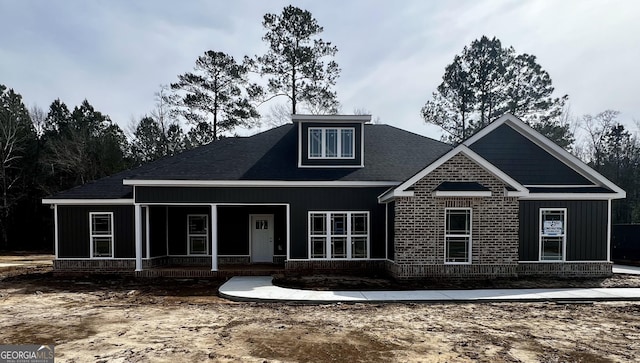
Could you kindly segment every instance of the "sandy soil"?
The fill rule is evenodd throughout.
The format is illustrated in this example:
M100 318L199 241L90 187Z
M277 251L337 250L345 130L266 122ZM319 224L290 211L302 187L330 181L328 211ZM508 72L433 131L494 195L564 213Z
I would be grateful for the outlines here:
M0 343L55 344L56 362L277 362L373 362L390 361L413 362L519 362L583 362L640 361L640 302L579 304L525 303L467 304L337 304L320 306L229 302L216 296L219 281L189 280L132 280L116 278L99 278L65 279L51 276L48 265L34 269L12 270L11 276L0 270Z

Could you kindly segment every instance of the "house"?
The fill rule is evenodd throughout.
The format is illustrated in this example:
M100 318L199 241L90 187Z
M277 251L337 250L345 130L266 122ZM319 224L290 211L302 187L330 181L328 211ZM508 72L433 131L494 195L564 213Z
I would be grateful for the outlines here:
M55 271L90 272L116 271L148 276L162 266L184 267L197 265L213 276L236 264L250 269L269 264L283 265L286 271L322 272L385 271L398 279L428 277L487 277L524 275L599 276L610 275L611 200L625 197L624 191L512 115L506 114L456 147L389 126L370 124L370 116L331 115L292 115L292 123L249 137L228 138L51 196L42 202L51 205L55 216Z

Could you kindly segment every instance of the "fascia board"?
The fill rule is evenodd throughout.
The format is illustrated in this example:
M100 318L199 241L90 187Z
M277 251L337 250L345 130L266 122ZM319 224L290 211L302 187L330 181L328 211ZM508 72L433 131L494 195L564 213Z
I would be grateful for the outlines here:
M53 198L46 198L42 200L42 204L53 205L134 205L134 199L127 199L123 198L119 199L100 199L96 198L90 199L83 199L77 198L73 199Z
M625 198L625 196L617 193L531 193L526 196L521 197L520 199L525 200L601 200L620 199Z
M388 187L398 185L397 181L299 181L260 180L151 180L123 179L123 185L138 186L166 186L189 187L375 187L384 186Z
M361 122L363 123L370 122L372 117L371 115L318 115L296 114L292 114L291 118L293 122L325 122L329 123L334 122Z

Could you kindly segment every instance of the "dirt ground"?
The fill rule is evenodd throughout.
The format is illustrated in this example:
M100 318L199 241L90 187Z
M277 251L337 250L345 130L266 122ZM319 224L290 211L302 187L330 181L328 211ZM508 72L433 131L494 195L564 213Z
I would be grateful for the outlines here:
M5 344L55 344L56 362L387 362L619 362L640 361L640 302L627 302L580 304L528 303L443 304L364 304L296 305L265 303L235 303L217 297L217 288L222 281L177 279L173 280L135 280L112 277L71 279L51 276L50 265L31 264L25 267L0 268L0 343Z

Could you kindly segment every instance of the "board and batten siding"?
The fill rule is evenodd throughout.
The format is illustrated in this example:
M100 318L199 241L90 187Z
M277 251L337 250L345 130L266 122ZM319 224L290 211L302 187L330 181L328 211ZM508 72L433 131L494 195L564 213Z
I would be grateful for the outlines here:
M150 206L149 211L150 253L150 257L156 257L165 256L167 253L167 209L163 206Z
M577 172L518 132L508 125L503 124L481 139L469 146L472 150L522 184L537 185L588 185L592 183Z
M387 212L387 217L386 221L387 225L387 259L394 261L394 254L395 248L394 244L395 232L394 226L395 216L395 202L391 201L393 202L386 204Z
M58 234L59 232L58 258L90 258L90 239L89 212L113 212L114 244L114 258L135 258L134 225L134 206L66 206L58 205Z
M566 261L607 261L607 240L608 204L607 200L585 201L536 201L520 201L519 219L520 223L519 230L519 261L539 261L539 238L540 208L567 208L566 247Z
M255 214L270 214L274 215L273 228L274 235L272 255L286 255L286 210L285 206L222 206L218 208L218 255L250 255L250 215Z
M308 255L308 211L370 211L370 258L385 258L385 206L377 203L377 196L383 193L388 187L354 187L350 188L336 187L321 187L317 188L301 187L288 188L280 187L256 188L247 187L233 188L179 187L136 187L136 202L141 204L150 203L186 203L190 203L289 204L290 208L290 259L306 259Z

